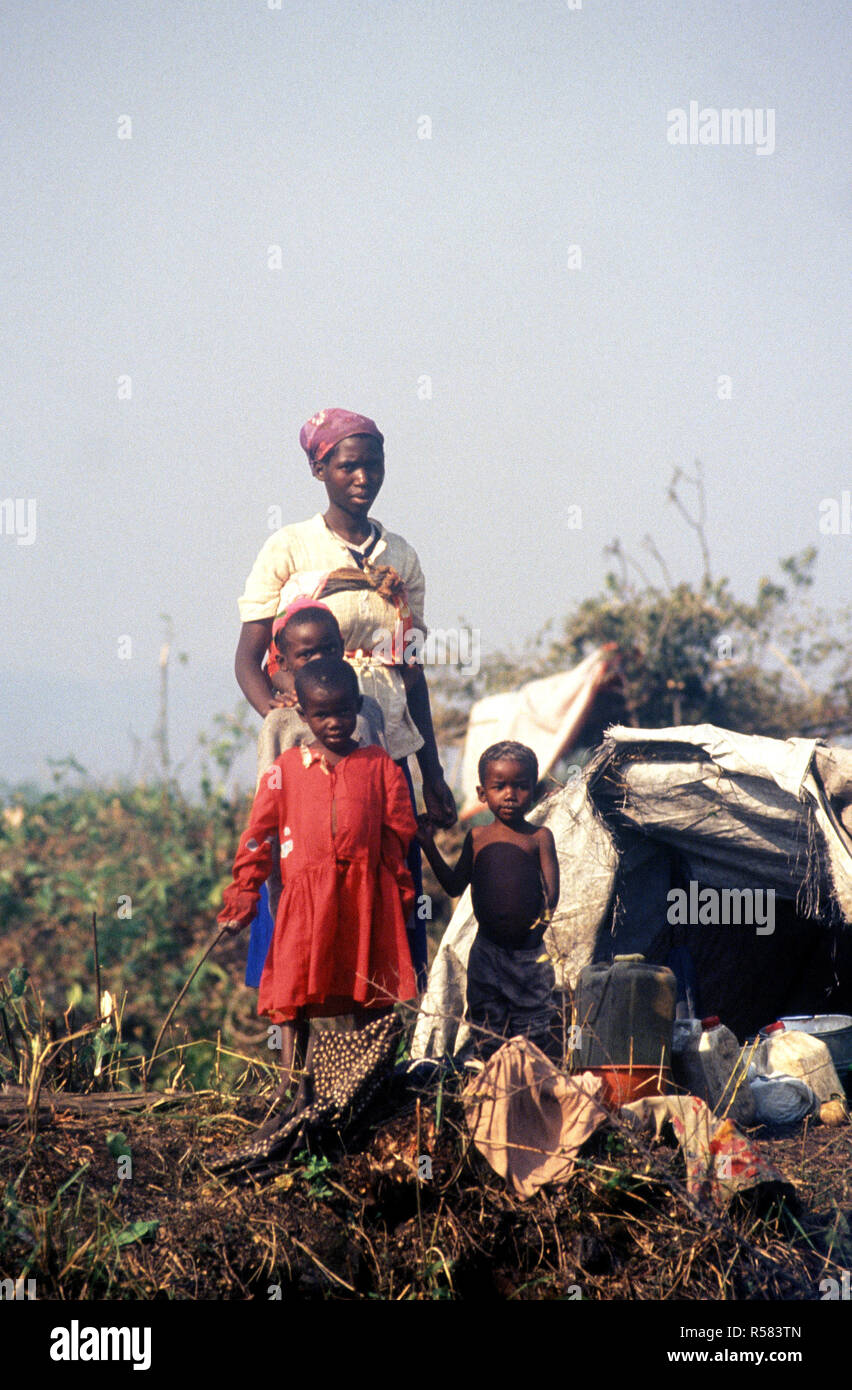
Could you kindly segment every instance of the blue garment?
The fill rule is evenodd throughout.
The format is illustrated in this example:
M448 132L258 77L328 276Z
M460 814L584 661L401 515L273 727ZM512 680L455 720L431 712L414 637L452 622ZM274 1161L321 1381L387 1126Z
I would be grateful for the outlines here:
M264 882L261 888L257 912L251 924L249 945L245 976L245 985L258 988L274 929L274 924L270 911L267 884Z

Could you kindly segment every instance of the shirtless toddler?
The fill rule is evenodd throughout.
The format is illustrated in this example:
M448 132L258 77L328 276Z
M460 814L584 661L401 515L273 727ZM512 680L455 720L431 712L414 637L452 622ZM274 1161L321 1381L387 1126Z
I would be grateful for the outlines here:
M553 966L543 953L543 936L559 897L559 870L553 834L548 828L529 825L525 818L534 798L539 766L533 751L520 743L505 741L488 747L479 761L479 797L495 818L490 825L469 830L455 868L449 867L435 844L428 818L422 818L417 836L442 888L455 898L470 884L478 929L468 961L467 1016L477 1032L478 1052L485 1057L499 1047L503 1039L522 1034L545 1047L552 1015Z

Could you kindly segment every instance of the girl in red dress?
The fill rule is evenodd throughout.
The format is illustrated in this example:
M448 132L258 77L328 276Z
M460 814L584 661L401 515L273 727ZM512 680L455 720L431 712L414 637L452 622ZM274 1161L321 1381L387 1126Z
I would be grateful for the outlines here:
M379 746L361 746L352 738L361 701L355 670L339 657L321 657L303 666L294 678L300 711L314 738L309 745L287 749L260 780L248 827L241 839L219 921L232 934L242 930L254 916L261 885L268 876L274 852L280 853L282 885L274 933L259 986L258 1013L282 1025L283 1094L295 1074L297 1050L305 1055L305 1071L310 1069L309 1018L354 1014L356 1028L390 1010L394 1001L413 998L416 988L405 924L414 902L413 884L405 860L416 825L404 773Z

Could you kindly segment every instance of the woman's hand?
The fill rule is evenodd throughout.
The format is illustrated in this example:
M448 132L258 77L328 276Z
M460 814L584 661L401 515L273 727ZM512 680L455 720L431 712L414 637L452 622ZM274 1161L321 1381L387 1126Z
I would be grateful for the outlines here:
M240 687L251 705L263 717L272 710L279 707L280 701L261 665L271 639L272 619L245 622L241 625L240 636L235 659L235 673Z
M293 707L295 702L280 694L274 694L269 697L267 707L258 710L264 717L276 709L283 708Z
M292 705L297 702L295 691L294 678L291 672L279 666L269 677L272 688L272 699L283 698L283 702Z
M423 779L423 797L429 819L432 825L442 828L448 828L456 823L458 816L453 794L442 775L439 774L429 780Z

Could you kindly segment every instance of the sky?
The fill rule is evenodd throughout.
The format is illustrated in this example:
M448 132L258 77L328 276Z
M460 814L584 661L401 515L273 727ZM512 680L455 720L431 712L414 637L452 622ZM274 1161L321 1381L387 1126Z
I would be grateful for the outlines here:
M98 779L126 777L155 724L164 613L187 664L171 668L170 735L175 759L191 759L199 734L240 699L232 670L243 582L271 527L309 518L325 504L297 441L300 427L314 411L336 404L374 417L385 435L387 477L373 514L416 546L427 579L427 623L475 627L484 652L516 648L601 586L613 537L637 556L650 533L675 577L698 582L702 566L695 538L665 499L673 469L704 465L712 568L746 598L783 555L819 546L816 597L831 608L848 599L850 509L838 534L820 533L820 503L849 493L849 173L843 95L850 90L848 5L841 3L584 0L382 0L123 0L8 0L0 12L2 83L2 467L0 471L0 783L44 779L49 759L72 755ZM713 114L727 107L754 114L752 143L712 143ZM704 112L706 143L672 144L674 110Z

